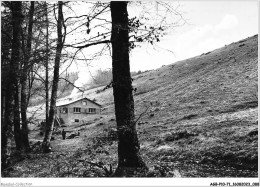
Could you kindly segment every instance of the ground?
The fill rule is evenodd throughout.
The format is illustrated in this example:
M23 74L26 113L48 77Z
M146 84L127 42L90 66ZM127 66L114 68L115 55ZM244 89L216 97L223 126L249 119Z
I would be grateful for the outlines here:
M253 36L202 55L140 74L133 77L133 87L138 89L134 94L136 115L137 119L147 108L147 112L143 114L137 123L137 128L141 149L141 153L150 170L144 177L258 177L258 171L258 81L257 66L258 62L257 49L258 51L257 36ZM88 90L85 96L96 101L102 105L103 109L101 116L90 119L88 123L65 127L68 132L67 136L80 130L80 135L72 139L62 140L60 132L55 132L52 144L53 152L49 154L41 154L37 148L37 141L42 141L43 137L39 136L39 130L37 126L31 127L30 138L33 149L32 153L18 158L14 157L13 165L5 172L8 177L105 177L110 176L117 166L117 150L116 123L114 115L113 97L112 88L101 91L103 87Z

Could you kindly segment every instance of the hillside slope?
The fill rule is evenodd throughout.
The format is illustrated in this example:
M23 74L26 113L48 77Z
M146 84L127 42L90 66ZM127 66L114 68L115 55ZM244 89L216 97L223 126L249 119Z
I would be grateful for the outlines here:
M152 177L251 177L257 177L258 173L257 167L258 163L258 95L257 91L258 79L257 67L258 61L258 37L257 35L195 57L134 76L133 87L138 89L134 94L136 114L137 117L149 107L148 112L144 114L137 124L137 128L141 146L141 152L147 164L151 170L148 175ZM102 117L95 119L90 119L88 125L69 126L66 130L70 132L80 130L81 136L76 139L61 140L61 134L55 135L56 140L52 141L55 156L50 156L50 164L63 162L65 157L68 162L80 167L82 159L99 162L116 167L117 157L117 146L115 132L116 123L115 123L112 88L108 89L97 94L96 91L104 88L100 87L87 91L84 95L90 99L94 99L103 106ZM93 172L93 166L85 164L83 173L68 174L64 171L51 173L42 171L40 176L54 177L69 176L76 177L105 176L104 171L97 167ZM39 138L38 131L32 131L31 138ZM19 172L13 172L12 176L19 176ZM39 158L35 156L34 160L38 162ZM20 165L27 167L22 161ZM58 157L62 153L67 153Z
M242 40L238 42L213 51L209 53L179 62L133 77L133 87L137 88L137 92L135 94L135 101L137 105L141 104L144 100L151 101L160 100L161 102L171 104L170 107L165 106L165 110L174 111L175 115L187 107L179 107L185 103L199 109L204 108L204 114L210 107L216 110L229 110L229 107L244 102L256 101L257 97L257 65L258 61L257 52L257 35L246 40ZM107 105L113 102L112 95L112 89L111 89L96 95L93 89L86 94L89 97L97 99L102 105Z

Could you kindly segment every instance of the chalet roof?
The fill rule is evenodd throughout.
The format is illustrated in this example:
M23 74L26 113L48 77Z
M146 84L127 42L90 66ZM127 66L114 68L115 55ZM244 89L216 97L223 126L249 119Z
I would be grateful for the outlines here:
M56 102L56 106L58 107L68 105L79 101L85 99L101 107L101 105L92 100L89 99L85 97L81 98L76 98L78 99L69 98L62 100Z

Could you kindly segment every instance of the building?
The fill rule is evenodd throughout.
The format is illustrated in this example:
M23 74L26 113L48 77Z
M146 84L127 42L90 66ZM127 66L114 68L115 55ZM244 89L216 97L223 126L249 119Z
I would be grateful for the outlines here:
M86 98L82 98L74 100L73 101L71 98L66 100L62 101L56 103L57 111L56 115L61 124L70 125L81 123L83 123L89 120L90 116L96 115L100 115L101 113L101 105L100 105L94 101L90 100Z

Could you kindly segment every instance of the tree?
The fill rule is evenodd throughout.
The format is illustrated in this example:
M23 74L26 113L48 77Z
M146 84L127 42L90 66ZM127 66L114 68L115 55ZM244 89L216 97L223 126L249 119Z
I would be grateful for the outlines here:
M46 49L45 66L45 94L46 92L45 101L46 99L45 104L45 111L46 125L48 122L47 123L49 116L48 118L49 106L49 76L48 78L49 70L48 66L49 62L49 26L48 21L49 23L48 16L48 9L47 2L45 2L45 9L46 25Z
M151 18L150 19L144 14L138 18L134 17L128 20L127 2L110 2L111 17L111 21L106 18L101 18L100 16L103 11L106 10L107 5L96 3L93 9L97 7L102 7L101 11L95 15L90 14L66 18L69 19L81 18L79 19L87 18L78 26L74 29L82 28L83 32L85 30L81 26L86 24L86 35L83 35L84 39L68 45L66 46L78 49L76 53L80 50L97 45L101 45L108 46L107 49L110 49L110 44L112 44L112 57L113 85L115 110L118 134L118 166L115 173L115 176L131 176L134 171L147 169L146 164L144 163L140 154L140 148L136 130L136 123L134 111L134 102L132 92L133 91L130 71L129 58L129 51L137 46L137 42L147 42L154 46L156 42L159 42L164 30L173 27L178 26L178 21L170 23L167 17L169 14L181 16L179 13L168 4L159 2L155 4L158 11L156 16L161 18L158 23ZM112 32L106 27L111 25L112 22ZM111 35L111 40L106 39ZM101 26L103 29L98 30ZM163 11L163 7L167 10ZM94 19L98 16L97 20ZM96 53L100 55L101 53Z
M113 82L113 89L115 109L116 120L117 124L118 136L118 166L115 172L115 176L132 176L134 171L140 170L147 169L146 165L143 160L140 154L140 147L137 135L136 128L134 109L134 101L132 91L132 81L130 72L129 55L129 36L128 21L127 2L116 1L112 1L110 4L112 21L112 34L111 38L112 48L112 60Z
M56 102L57 98L57 94L59 79L59 70L60 66L61 54L63 46L65 39L65 33L63 37L62 31L63 23L64 22L63 15L62 6L63 8L63 2L59 1L58 3L58 7L57 34L57 42L55 60L54 68L54 72L52 86L51 101L50 106L48 119L46 124L46 128L45 135L42 146L43 148L43 152L49 152L51 148L50 147L50 142L54 125L55 116Z
M24 50L24 57L20 83L21 85L21 109L22 125L22 129L21 134L22 138L22 142L25 149L28 150L30 146L29 145L28 133L27 114L28 99L27 90L28 75L30 68L31 64L29 60L30 60L31 53L32 37L33 24L34 6L34 1L31 1L30 4L29 17L28 30L27 37L26 46Z
M9 55L12 48L11 46L13 41L12 40L12 4L9 2L5 2L1 5L3 5L4 9L2 17L2 22L4 26L1 27L2 33L5 33L4 34L1 38L3 39L1 44L2 48L2 59L1 63L2 65L2 69L1 74L4 81L2 81L2 100L3 98L2 103L5 102L5 97L7 93L5 88L7 87L6 81L8 81L8 78L7 78L11 60ZM21 149L20 132L20 125L19 104L19 78L18 76L13 79L15 79L15 83L14 106L14 118L13 120L14 124L14 134L17 151ZM19 68L19 62L17 62L16 67ZM2 107L2 111L4 112L5 108L6 107ZM19 76L18 71L19 73L18 68L16 71ZM21 30L21 24L18 29ZM20 34L19 37L20 39ZM3 122L4 124L4 119Z
M20 44L21 28L21 24L23 19L22 10L22 2L16 1L18 2L11 2L10 6L12 15L12 28L13 32L12 45L11 60L10 62L8 74L6 80L6 93L5 104L5 118L2 131L2 167L5 168L8 164L10 159L11 151L12 128L12 127L14 123L14 108L15 94L17 82L19 61L20 61Z
M4 12L3 10L2 21L5 25L1 27L2 32L6 33L0 37L6 41L1 43L5 50L2 51L2 56L4 60L2 62L2 80L5 80L2 86L2 90L4 94L2 97L2 101L6 101L6 96L9 96L6 91L9 86L10 79L13 79L15 83L14 92L14 105L12 109L13 111L13 127L16 146L16 150L20 150L24 148L29 149L28 129L27 124L27 114L26 114L30 96L31 96L31 90L33 83L33 77L31 72L35 63L39 62L42 51L41 49L36 49L40 46L37 38L37 36L39 40L39 35L35 34L41 29L35 27L33 23L33 17L39 20L39 14L40 10L37 14L34 14L34 6L35 2L26 2L22 3L19 18L19 24L16 20L15 26L19 33L19 37L13 37L12 34L13 23L11 17L13 10L14 5L10 2L3 2ZM19 43L19 50L16 56L15 67L11 65L11 58L9 54L13 49L9 43ZM14 71L16 75L10 78L9 71ZM2 109L2 114L5 115L5 109L10 109L4 106ZM38 7L36 6L38 9L41 8L40 3L37 3ZM5 120L5 116L2 120L4 125ZM39 21L37 26L42 24ZM22 122L22 130L21 127L21 120ZM11 70L11 66L13 69Z

